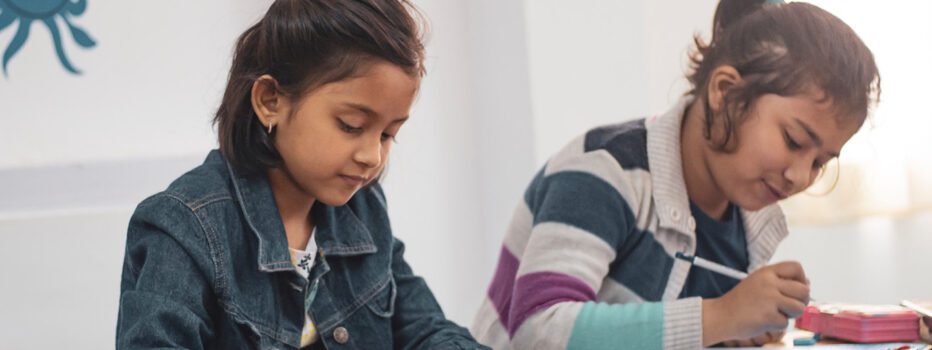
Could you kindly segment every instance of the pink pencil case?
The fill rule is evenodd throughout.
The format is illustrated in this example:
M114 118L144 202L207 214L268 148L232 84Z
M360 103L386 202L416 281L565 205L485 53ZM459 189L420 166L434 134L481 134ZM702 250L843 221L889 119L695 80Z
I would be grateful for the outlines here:
M919 340L919 317L915 312L898 306L888 305L825 304L807 307L803 315L796 320L796 327L818 333L825 337L831 337L846 341L860 343L911 342Z

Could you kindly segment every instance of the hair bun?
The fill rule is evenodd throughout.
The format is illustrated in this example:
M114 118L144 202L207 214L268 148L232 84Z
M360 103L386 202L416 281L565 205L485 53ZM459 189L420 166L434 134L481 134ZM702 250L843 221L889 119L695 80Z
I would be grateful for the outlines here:
M721 0L718 5L713 20L713 42L718 33L728 27L735 22L758 10L767 4L782 4L783 0Z

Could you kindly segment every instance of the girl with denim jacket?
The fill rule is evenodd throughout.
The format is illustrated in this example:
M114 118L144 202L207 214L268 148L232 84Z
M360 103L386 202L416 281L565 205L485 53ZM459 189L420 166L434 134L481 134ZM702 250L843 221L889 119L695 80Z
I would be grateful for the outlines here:
M878 91L879 75L871 52L850 27L831 14L811 4L752 0L721 0L716 12L711 43L697 39L689 79L693 89L662 115L591 129L549 159L528 187L505 235L495 276L471 329L478 339L497 349L696 349L712 345L758 345L778 338L790 318L800 315L809 300L809 282L801 266L796 262L768 263L780 241L789 233L777 202L806 189L863 123ZM689 257L700 257L750 274L743 281L691 265Z
M406 121L423 73L423 46L412 6L405 0L276 0L262 19L239 37L223 100L213 120L218 128L220 149L209 154L204 164L179 177L166 190L140 202L129 223L115 345L120 349L163 348L208 349L482 349L466 330L447 320L423 279L415 276L403 257L404 245L391 234L384 195L378 183L393 141Z

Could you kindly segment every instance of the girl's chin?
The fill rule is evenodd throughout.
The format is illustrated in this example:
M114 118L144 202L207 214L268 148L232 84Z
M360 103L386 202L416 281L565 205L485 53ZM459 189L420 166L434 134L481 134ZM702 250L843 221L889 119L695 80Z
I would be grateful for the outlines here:
M756 211L764 208L774 203L775 202L769 199L759 198L750 198L749 197L730 199L731 203L735 205L744 210L752 211Z
M732 202L740 208L744 210L751 211L756 211L764 208L777 202L774 201L765 200L754 200L756 201L736 202Z
M355 195L356 191L352 191L351 193L332 193L318 197L317 200L329 206L337 207L345 205L351 198Z

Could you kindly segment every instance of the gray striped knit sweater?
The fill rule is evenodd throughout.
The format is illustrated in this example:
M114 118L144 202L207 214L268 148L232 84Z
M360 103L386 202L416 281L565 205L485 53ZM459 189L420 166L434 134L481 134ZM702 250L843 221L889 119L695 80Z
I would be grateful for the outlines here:
M677 251L693 255L696 248L695 221L691 215L682 169L679 140L683 113L692 98L686 97L664 115L593 129L573 141L548 161L529 186L506 233L495 275L471 329L479 341L496 349L697 349L702 347L701 298L678 299L691 265L673 257ZM742 211L751 271L767 263L778 244L787 234L784 216L776 204L755 212Z

